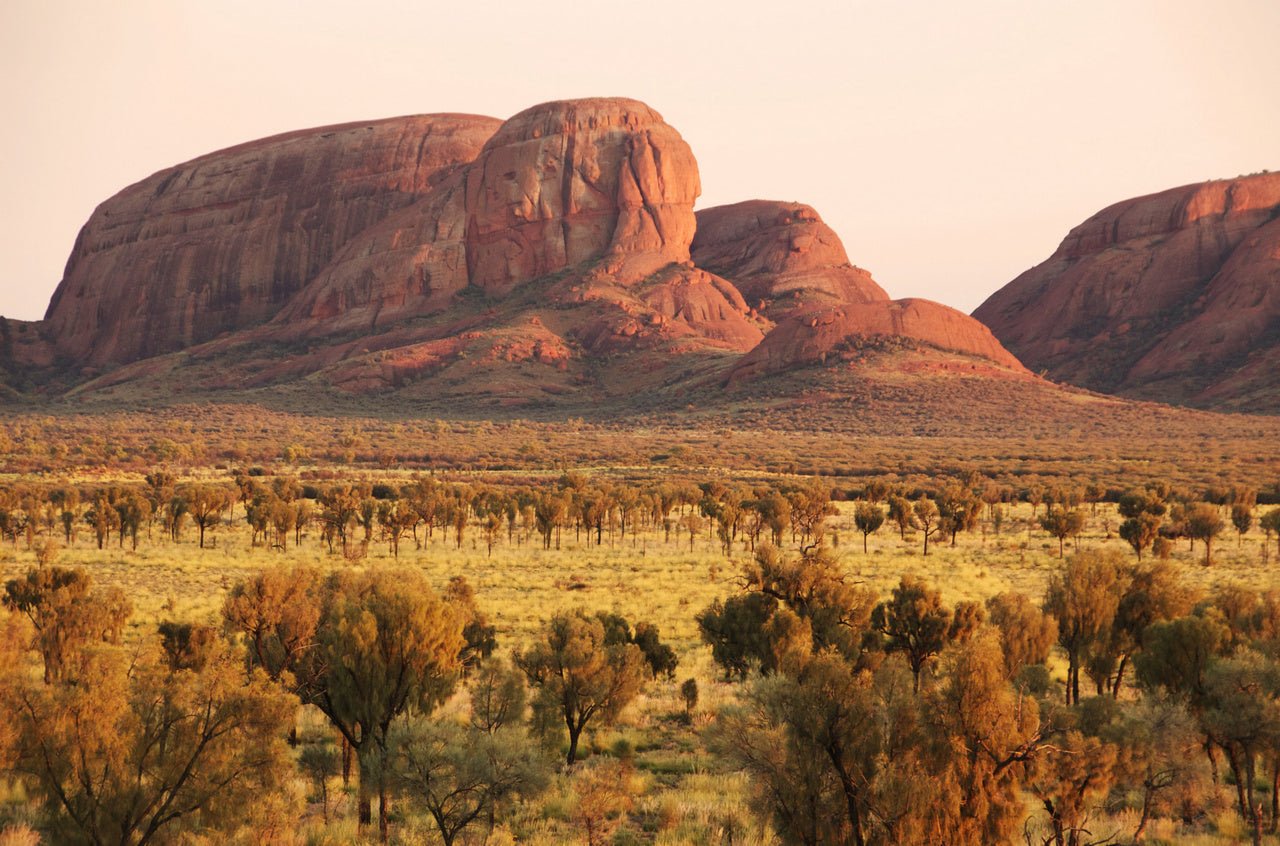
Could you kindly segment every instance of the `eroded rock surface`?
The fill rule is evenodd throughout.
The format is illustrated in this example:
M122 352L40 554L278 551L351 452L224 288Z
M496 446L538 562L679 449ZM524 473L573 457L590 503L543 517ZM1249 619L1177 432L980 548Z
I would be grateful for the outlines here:
M1052 256L996 292L973 313L1033 370L1045 370L1054 379L1099 390L1176 403L1272 412L1280 411L1280 383L1274 365L1280 358L1280 174L1264 174L1181 187L1109 206L1072 230Z

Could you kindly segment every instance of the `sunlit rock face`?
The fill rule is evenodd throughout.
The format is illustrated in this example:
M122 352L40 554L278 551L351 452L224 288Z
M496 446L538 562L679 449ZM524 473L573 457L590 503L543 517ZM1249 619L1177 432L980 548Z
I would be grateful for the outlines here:
M650 390L681 393L817 365L868 338L897 338L991 361L994 371L1026 373L977 321L943 306L919 300L891 301L868 272L852 265L839 238L809 205L758 200L693 212L700 189L697 163L686 141L649 106L626 98L602 98L543 103L505 120L459 115L427 115L309 130L252 142L159 173L106 201L85 225L38 337L51 339L59 358L100 387L146 383L155 394L180 374L183 390L231 391L306 381L358 395L390 390L422 397L486 395L503 404L543 403L604 390L625 399Z
M100 367L169 352L271 319L359 233L428 194L449 172L472 160L500 124L492 118L454 115L429 115L349 124L294 132L219 151L154 174L100 204L81 231L45 318L61 355L77 363Z
M1274 372L1280 355L1280 173L1258 175L1186 186L1110 205L1072 230L1053 255L991 296L974 314L1033 370L1046 370L1051 378L1107 392L1219 408L1280 412L1280 382Z

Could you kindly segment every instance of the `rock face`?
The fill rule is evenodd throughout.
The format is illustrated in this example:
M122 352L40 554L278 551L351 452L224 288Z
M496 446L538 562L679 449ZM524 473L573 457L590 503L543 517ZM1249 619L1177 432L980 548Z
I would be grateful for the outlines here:
M768 334L762 343L741 359L729 375L731 384L809 364L825 362L838 356L855 357L864 345L875 347L889 341L899 346L921 343L944 350L980 357L1009 370L1012 374L1026 374L1025 368L1002 346L984 325L955 309L924 299L904 299L886 302L857 303L813 309L792 314Z
M750 305L776 321L792 310L822 304L885 302L890 298L865 270L852 266L838 235L825 224L814 209L804 204L756 200L702 210L697 213L697 232L692 245L692 259L699 266L732 280Z
M756 200L700 211L691 254L696 264L730 279L748 303L776 325L764 339L732 368L728 380L730 385L821 363L898 338L909 349L920 343L939 349L984 358L1018 375L1026 372L981 323L955 310L926 300L912 299L892 301L867 271L852 265L838 236L811 207L802 204Z
M522 283L592 262L604 262L610 280L625 285L673 263L687 263L695 224L693 206L700 189L696 161L684 140L649 106L627 99L592 99L542 104L507 120L468 166L443 181L429 196L400 211L355 238L277 318L277 325L292 326L293 333L320 334L380 328L407 317L433 313L447 307L453 295L470 285L492 298L505 297Z
M1072 230L1052 256L991 296L974 314L1033 370L1045 369L1052 378L1102 391L1200 406L1272 412L1280 411L1280 381L1274 365L1280 358L1280 174L1263 174L1183 187L1111 205Z
M687 143L654 111L640 102L622 99L590 99L540 105L510 118L489 142L467 174L467 257L471 283L490 294L503 295L518 283L609 254L650 256L649 271L670 262L687 262L695 225L693 205L700 191L697 165Z
M228 331L268 321L358 233L425 195L446 173L473 159L500 123L488 117L435 115L348 124L286 134L227 149L160 172L118 193L99 207L82 230L45 318L61 354L79 363L102 367L178 350Z
M157 174L105 202L85 226L45 321L30 331L92 380L77 391L137 389L150 398L180 391L233 392L306 384L356 394L391 392L412 401L535 406L610 397L629 404L654 394L686 406L688 391L721 390L729 373L736 382L822 363L869 339L898 339L902 350L929 347L988 359L994 372L1022 374L1015 360L975 321L941 305L915 300L892 302L866 271L852 266L838 237L809 206L762 200L693 213L700 186L696 161L685 140L652 109L632 99L588 99L541 104L504 121L453 115L413 117L296 132L215 153ZM53 352L32 342L22 355Z

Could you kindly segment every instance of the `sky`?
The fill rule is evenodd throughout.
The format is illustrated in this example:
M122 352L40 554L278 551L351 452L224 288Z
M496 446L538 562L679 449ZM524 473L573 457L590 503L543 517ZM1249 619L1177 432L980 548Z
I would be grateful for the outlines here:
M28 320L42 317L79 230L96 205L122 188L159 170L222 147L298 128L415 113L460 112L506 117L539 102L589 96L626 96L646 101L683 135L699 161L703 191L698 208L755 198L807 202L840 234L852 262L869 270L892 297L923 296L968 311L1021 272L1049 256L1071 227L1113 202L1175 186L1280 167L1280 3L1273 0L894 0L790 3L720 0L451 2L395 0L276 2L269 0L0 0L0 315Z

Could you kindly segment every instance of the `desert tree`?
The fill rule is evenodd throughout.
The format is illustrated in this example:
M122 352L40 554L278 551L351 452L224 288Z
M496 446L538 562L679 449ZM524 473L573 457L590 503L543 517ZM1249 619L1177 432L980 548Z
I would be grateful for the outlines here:
M1114 714L1099 730L1100 736L1119 750L1117 761L1120 772L1120 785L1140 795L1139 817L1131 838L1134 843L1142 843L1149 824L1157 817L1187 816L1194 811L1197 798L1211 794L1208 764L1199 753L1202 742L1198 725L1183 702L1166 696L1150 695L1131 702L1121 702L1113 708Z
M850 583L832 552L822 547L809 548L799 554L785 554L768 544L758 549L753 561L743 569L742 579L747 591L761 594L782 605L808 625L814 651L832 648L854 661L862 655L876 597L872 590Z
M929 823L920 841L978 845L1009 842L1025 815L1020 778L1024 766L1038 758L1054 733L1052 722L1042 719L1037 701L1009 685L1000 637L986 626L944 653L938 683L926 693L922 716L925 730L923 762L930 771L927 783L937 783L941 801L925 803L921 813Z
M1025 786L1047 814L1050 836L1043 842L1057 846L1089 846L1110 841L1095 841L1090 836L1090 823L1102 810L1101 806L1120 776L1118 747L1074 727L1059 732L1054 739L1054 754L1040 756L1034 760Z
M461 619L451 606L436 595L422 577L410 571L393 573L377 571L363 573L339 573L329 579L317 628L315 649L309 651L309 697L356 752L360 775L359 821L362 826L371 822L371 796L376 789L379 800L379 834L384 843L388 839L390 802L386 766L392 722L409 710L427 715L453 691L459 666L458 656L464 645Z
M948 642L952 619L952 611L942 603L940 593L915 577L903 575L898 586L893 589L890 599L875 606L871 616L871 627L885 637L885 651L903 653L912 672L914 692L919 692L921 674L927 662L941 652Z
M1086 551L1075 555L1066 561L1059 571L1050 577L1043 605L1044 611L1058 620L1059 643L1067 654L1068 666L1065 697L1068 705L1079 702L1079 673L1095 643L1109 635L1123 589L1121 570L1113 554L1095 551Z
M283 737L294 706L293 699L259 673L245 680L238 658L222 647L198 667L176 668L154 646L132 656L111 649L87 652L75 684L23 684L11 695L14 706L10 717L21 730L16 768L51 811L51 835L55 842L141 845L176 841L184 830L207 836L229 836L251 820L262 796L280 790L292 771Z
M560 531L565 519L567 508L566 500L562 495L552 492L548 492L540 496L535 506L535 516L537 529L542 538L544 550L550 550L553 532L555 536L557 550L560 545Z
M1162 690L1184 701L1196 712L1202 707L1206 694L1206 673L1212 662L1222 655L1230 639L1229 630L1223 623L1209 616L1190 615L1151 624L1144 632L1144 649L1134 657L1136 679L1146 690Z
M45 683L60 682L74 674L80 653L93 642L119 643L132 608L127 596L117 587L98 592L92 589L92 578L83 569L52 567L32 568L22 577L9 580L5 585L3 601L7 608L26 617L32 625L35 645L43 660Z
M1119 527L1119 536L1133 548L1140 562L1143 551L1152 545L1159 534L1159 530L1162 522L1159 516L1146 512L1140 512L1124 520Z
M224 600L222 614L224 631L229 635L237 636L243 641L249 670L260 668L270 679L286 688L303 702L309 702L316 691L310 686L315 680L309 653L315 646L317 627L321 611L323 580L318 570L306 567L270 567L235 585ZM296 727L290 726L290 743L296 743Z
M644 680L644 658L639 648L631 643L606 644L605 626L600 618L580 610L554 615L532 645L515 655L515 663L524 672L535 692L533 707L543 718L541 725L550 725L553 717L562 722L568 733L567 763L572 765L577 759L579 741L585 726L598 719L611 723L640 691Z
M982 503L979 497L974 494L970 488L960 484L950 484L945 487L937 499L939 518L938 530L942 534L950 534L951 546L956 546L956 539L959 532L972 530L981 518Z
M693 709L697 706L699 698L699 690L697 682L695 678L690 677L681 683L680 690L681 699L684 705L685 718L692 718Z
M481 662L473 672L468 687L470 704L469 723L475 729L492 734L508 726L517 726L524 721L528 703L525 677L522 671L499 658L488 658Z
M1211 555L1213 539L1224 530L1225 524L1217 508L1207 503L1199 503L1188 511L1185 519L1187 536L1194 540L1202 540L1205 547L1205 553L1204 566L1210 566L1212 562Z
M93 530L98 549L102 551L113 529L120 529L119 515L113 507L108 494L104 489L95 493L91 503L84 513L83 519Z
M735 677L743 682L754 667L769 673L773 668L773 655L766 627L778 604L776 599L756 591L715 601L696 615L700 638L712 648L712 659L724 672L726 678Z
M160 623L157 628L161 651L171 670L199 670L206 666L222 646L219 633L214 627L201 623L167 620Z
M1253 506L1242 502L1236 502L1231 509L1231 521L1238 534L1238 541L1242 544L1244 536L1252 526L1253 522Z
M586 846L603 846L615 842L614 838L635 806L635 790L631 782L633 767L629 760L606 760L593 761L578 769L572 780L572 803L570 807L570 818L576 830L584 834Z
M521 675L498 662L488 662L476 675L471 686L472 717L465 725L453 720L410 719L398 725L392 737L394 782L400 791L429 814L446 846L451 846L465 829L486 816L491 829L499 811L514 798L538 794L547 786L549 769L535 744L531 743L522 720L525 700Z
M1075 537L1083 530L1085 523L1085 514L1078 510L1068 510L1064 507L1059 505L1050 505L1039 519L1039 523L1043 529L1059 540L1059 559L1064 556L1064 542L1067 537Z
M223 488L207 484L197 484L186 487L182 494L188 511L199 530L199 547L204 549L206 531L215 526L232 501L230 494Z
M1211 663L1205 673L1206 700L1202 718L1207 732L1223 750L1235 784L1239 813L1251 833L1254 846L1262 845L1264 811L1255 788L1259 783L1260 758L1264 755L1274 756L1280 744L1280 662L1248 649Z
M713 750L750 776L762 809L767 810L775 831L786 842L808 844L835 843L866 844L873 821L874 789L880 764L881 725L869 674L860 673L836 654L826 652L809 660L800 672L759 679L745 691L740 704L719 713L710 739Z
M869 535L875 532L883 525L885 518L884 511L878 506L869 502L863 502L856 507L854 517L856 526L863 536L864 542L864 555L867 551L867 542Z
M487 616L477 603L475 592L464 576L453 576L448 582L443 592L443 597L462 621L463 646L458 657L463 672L467 673L492 655L497 646L496 627L491 624Z
M923 555L928 556L929 538L935 527L939 518L939 512L936 504L923 493L914 504L912 514L916 523L921 527L923 536Z
M914 516L911 502L904 497L896 495L890 495L888 499L888 519L895 523L899 529L901 540L905 540L905 531L914 526Z
M791 520L793 529L799 536L802 544L817 543L823 539L825 519L835 514L836 510L831 503L831 488L820 481L814 479L791 491L787 496L791 507Z
M1278 542L1280 542L1280 508L1276 508L1271 510L1259 519L1259 527L1265 533L1264 545L1269 543L1272 535L1276 536Z
M319 520L324 526L326 536L339 539L344 555L349 551L351 529L357 521L363 499L363 491L357 486L343 485L329 488L320 493L320 509Z
M56 489L50 493L50 501L54 508L63 531L64 541L68 546L73 542L75 534L75 526L79 516L80 502L80 494L77 488L70 486Z
M1021 593L1006 592L987 599L988 616L993 626L998 629L1006 676L1009 680L1015 678L1024 667L1045 664L1052 648L1058 637L1058 622Z
M1141 650L1145 631L1154 623L1174 619L1190 612L1196 595L1182 583L1173 567L1166 562L1158 562L1149 566L1139 566L1128 570L1123 591L1119 601L1109 640L1105 647L1110 654L1109 664L1114 664L1114 673L1109 687L1113 697L1118 699L1123 686L1126 670L1134 654Z

